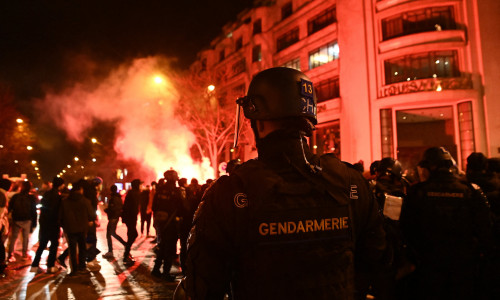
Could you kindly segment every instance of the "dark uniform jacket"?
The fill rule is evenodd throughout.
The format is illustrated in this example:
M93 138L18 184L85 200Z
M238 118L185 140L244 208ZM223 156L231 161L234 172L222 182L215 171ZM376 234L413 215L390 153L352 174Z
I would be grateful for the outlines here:
M14 195L9 203L8 209L12 214L12 221L25 221L32 220L32 227L36 227L37 218L36 207L36 198L32 195L27 192L22 192Z
M127 193L124 201L122 215L122 222L128 224L134 224L137 222L138 212L139 214L140 197L141 199L140 190L138 189L132 189L127 192Z
M404 234L409 244L417 254L417 259L424 264L435 263L459 259L478 259L480 252L491 242L491 221L487 201L480 189L462 182L451 173L444 172L432 174L427 181L415 185L410 188L407 199L403 205L401 216L401 223Z
M173 218L181 213L181 209L182 203L185 199L185 195L180 188L176 186L175 181L171 182L167 181L164 185L158 185L152 205L152 210L155 215L155 222L159 223L163 223L167 221L173 224L172 222Z
M89 222L96 220L96 212L92 209L90 200L86 198L81 194L74 192L70 192L70 194L67 198L62 200L59 215L60 224L66 233L86 233L89 228Z
M123 205L121 197L119 193L112 193L110 196L108 203L108 207L107 207L105 212L107 213L108 217L109 220L113 219L117 219L121 216L122 212Z
M59 231L59 211L62 198L57 189L52 189L46 192L45 192L41 201L40 216L39 222L40 224L41 230L48 230Z
M270 135L259 143L259 159L246 162L230 176L223 176L207 190L195 215L188 246L186 288L187 294L195 299L222 299L231 284L233 299L354 299L354 255L360 255L360 261L368 262L380 258L385 246L385 239L380 214L366 183L359 173L331 155L324 156L320 159L309 153L307 149L305 154L309 161L314 161L324 169L315 176L305 162L299 134L291 136L278 132Z

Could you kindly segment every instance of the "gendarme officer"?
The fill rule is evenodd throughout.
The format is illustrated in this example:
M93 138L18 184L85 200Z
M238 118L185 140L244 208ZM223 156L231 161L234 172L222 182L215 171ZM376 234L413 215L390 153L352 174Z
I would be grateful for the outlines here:
M305 136L310 136L316 123L316 98L312 83L307 76L297 70L286 68L272 68L258 73L250 84L247 96L236 101L242 107L246 118L250 119L258 151L258 159L247 161L228 176L222 176L206 192L196 214L188 244L187 275L184 283L187 296L192 299L223 299L225 294L231 294L234 299L354 299L354 262L367 263L380 258L385 246L385 238L377 206L368 189L367 183L357 171L330 154L317 157L310 152Z
M477 272L482 254L487 254L491 241L491 226L487 201L479 188L460 180L456 173L455 161L447 150L441 147L433 147L426 150L419 165L429 170L430 175L428 179L411 187L407 198L403 204L401 215L401 225L409 247L415 255L416 270L414 276L414 299L481 299L477 285L478 281Z

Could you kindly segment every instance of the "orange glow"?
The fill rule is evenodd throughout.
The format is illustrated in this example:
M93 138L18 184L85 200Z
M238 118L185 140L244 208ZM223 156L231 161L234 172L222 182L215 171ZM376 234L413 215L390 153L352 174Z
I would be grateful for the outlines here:
M70 139L79 142L84 142L85 131L94 126L94 120L113 121L116 125L118 134L114 143L114 150L118 153L119 159L132 160L141 163L142 167L141 174L134 174L146 182L163 177L163 173L171 168L179 172L179 177L196 178L202 182L209 178L213 178L214 173L207 158L203 159L201 163L194 162L190 155L190 147L194 145L195 137L193 133L175 117L175 110L181 92L176 90L167 73L158 74L158 70L168 71L159 59L150 57L142 59L138 59L115 70L96 87L92 90L83 88L84 84L78 85L58 95L47 95L43 105L58 122L58 127L64 129Z
M163 78L161 76L157 76L154 78L154 82L157 84L159 84L163 83Z

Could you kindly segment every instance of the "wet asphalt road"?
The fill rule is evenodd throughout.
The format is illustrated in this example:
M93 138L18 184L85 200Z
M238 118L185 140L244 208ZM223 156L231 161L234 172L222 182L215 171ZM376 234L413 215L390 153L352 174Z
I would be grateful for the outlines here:
M105 214L102 214L101 225L97 230L98 248L102 252L96 257L101 267L100 271L95 271L85 274L72 277L68 276L69 270L62 268L54 274L30 272L31 260L23 260L21 256L21 236L18 238L15 257L16 261L10 262L6 270L7 277L0 279L0 299L171 299L177 283L173 283L154 277L150 274L154 263L155 256L152 249L151 238L144 235L138 237L132 248L131 253L136 261L134 265L124 266L122 262L123 246L114 239L113 243L115 259L106 259L101 256L107 251L106 237L105 239L107 220ZM31 256L34 257L37 245L38 230L31 235L29 247ZM116 232L126 240L126 226L120 223ZM46 259L49 251L44 251L40 264L40 269L46 269ZM171 275L177 275L178 281L181 277L181 272L176 263L171 271ZM59 250L58 255L67 247L65 243ZM150 233L155 234L153 228Z

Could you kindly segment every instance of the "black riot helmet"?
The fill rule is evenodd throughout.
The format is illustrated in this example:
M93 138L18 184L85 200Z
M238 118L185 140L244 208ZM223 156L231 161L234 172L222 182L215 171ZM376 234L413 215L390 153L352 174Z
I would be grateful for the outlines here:
M171 169L164 172L164 177L166 180L171 182L171 181L175 182L179 179L178 174L175 170Z
M266 120L281 119L291 117L304 117L310 120L313 124L317 124L316 109L317 100L312 83L306 75L299 71L294 69L282 67L277 67L264 70L254 76L249 86L247 96L238 99L237 103L243 107L244 114L246 118L254 120Z
M442 170L450 170L456 166L456 163L451 154L443 147L431 147L424 152L423 158L419 165L422 167L429 169L429 171Z
M252 126L255 133L255 120L273 120L298 119L303 120L304 126L311 132L317 123L317 100L313 85L309 78L303 73L295 69L282 67L277 67L264 70L255 75L250 84L247 95L237 99L237 121L235 125L235 136L234 147L237 147L239 128L239 117L240 107L242 107L245 117L251 120Z
M382 176L386 175L393 176L396 178L400 179L402 176L402 168L400 162L390 157L386 157L381 160L380 161L378 165L376 170L378 174L378 176Z

